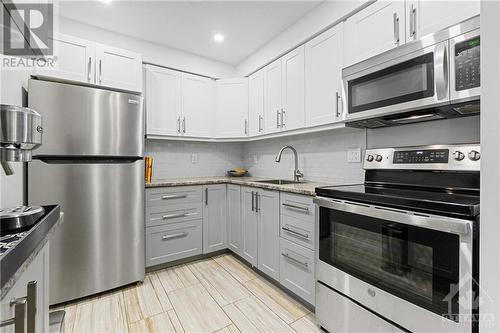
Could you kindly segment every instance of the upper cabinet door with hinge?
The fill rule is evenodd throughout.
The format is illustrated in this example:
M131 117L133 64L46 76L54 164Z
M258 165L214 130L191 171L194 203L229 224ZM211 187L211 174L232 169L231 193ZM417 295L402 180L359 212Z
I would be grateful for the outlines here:
M142 58L140 54L125 50L101 44L96 44L96 84L104 86L127 90L142 92Z
M263 70L261 70L249 76L248 80L249 94L248 92L249 106L249 136L256 136L264 133L264 77Z
M248 116L248 78L236 78L234 79L221 79L216 82L216 120L214 128L215 130L214 136L217 138L237 138L246 137L249 131Z
M214 82L212 79L192 74L182 73L181 91L182 99L181 105L182 121L182 132L187 136L204 138L211 137L213 124L214 96Z
M279 132L281 129L281 122L282 94L281 90L282 86L282 67L281 58L280 58L263 68L264 78L264 129L266 134L270 133Z
M344 30L344 67L346 67L376 55L405 43L405 1L396 0L394 1L378 1L370 5L352 16L345 21Z
M58 33L55 33L53 39L54 54L57 58L54 64L54 69L38 68L37 70L37 74L60 78L62 79L88 83L95 83L95 43L82 39Z
M304 87L305 77L304 45L303 45L288 53L282 57L282 98L281 121L282 130L290 130L304 127L305 119L305 91Z
M462 21L474 16L479 15L480 11L480 0L470 1L461 1L450 4L450 1L432 1L412 0L406 2L406 40L410 41L418 39L428 34L433 33L453 25L457 24Z
M145 69L146 87L145 85L146 103L146 121L147 125L146 132L147 135L160 135L175 136L180 134L181 130L181 117L180 113L181 95L181 73L179 72L155 66L147 65Z
M315 126L327 124L342 120L341 86L343 59L343 25L341 23L324 32L310 41L305 45L305 65L306 119L306 127Z

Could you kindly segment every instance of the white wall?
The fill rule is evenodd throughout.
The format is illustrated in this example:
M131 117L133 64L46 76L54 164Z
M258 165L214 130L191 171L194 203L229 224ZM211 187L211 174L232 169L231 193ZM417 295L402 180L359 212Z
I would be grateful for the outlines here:
M142 54L144 62L148 62L194 73L208 76L216 78L223 78L234 77L236 74L234 66L192 54L173 48L153 43L147 41L124 35L72 20L60 17L58 23L60 32L66 34L117 47L133 51Z
M243 148L241 143L216 143L188 142L157 140L146 140L145 155L153 157L153 179L212 176L224 176L226 171L234 168L243 166ZM198 154L198 163L191 163L191 154Z
M313 36L331 26L335 23L345 19L350 13L366 5L372 1L353 0L349 1L326 1L315 8L305 16L262 47L243 61L236 67L237 73L241 76L246 76L253 72L292 49L308 40Z

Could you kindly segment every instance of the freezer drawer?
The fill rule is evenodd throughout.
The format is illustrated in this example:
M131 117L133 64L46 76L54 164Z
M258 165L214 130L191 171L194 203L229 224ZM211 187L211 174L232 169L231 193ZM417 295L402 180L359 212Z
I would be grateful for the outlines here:
M42 115L44 132L41 146L33 154L37 155L78 156L143 156L144 134L144 117L141 96L92 87L30 79L29 84L29 106Z
M172 205L162 206L146 207L146 227L176 223L196 219L202 219L202 203L200 202L198 203L188 203Z
M149 267L188 257L202 253L202 220L194 220L185 222L146 228L146 266Z
M164 206L181 204L190 203L202 203L202 186L177 186L175 187L168 187L150 188L146 189L146 204L148 207L159 206Z
M75 164L49 164L34 159L28 166L28 203L33 204L50 204L59 203L65 215L65 219L52 238L50 245L50 304L64 302L111 289L143 279L145 275L144 252L144 192L143 161L139 160L133 163Z

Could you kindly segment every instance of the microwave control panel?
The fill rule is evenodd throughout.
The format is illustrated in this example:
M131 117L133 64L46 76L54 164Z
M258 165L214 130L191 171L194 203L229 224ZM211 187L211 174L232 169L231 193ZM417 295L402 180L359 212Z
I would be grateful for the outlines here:
M479 87L480 85L480 37L476 37L456 44L455 47L454 57L455 61L455 90L458 91Z

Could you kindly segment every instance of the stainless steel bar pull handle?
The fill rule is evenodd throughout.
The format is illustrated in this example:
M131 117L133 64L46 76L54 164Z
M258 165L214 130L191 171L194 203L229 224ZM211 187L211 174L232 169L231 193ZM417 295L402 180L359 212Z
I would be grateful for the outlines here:
M282 205L288 208L300 210L305 211L307 213L309 213L309 209L308 207L304 207L291 204L286 203L282 203Z
M208 192L209 194L208 188L205 188L205 205L209 206L208 205Z
M183 233L179 233L168 235L164 235L162 238L162 240L169 240L179 238L185 237L189 234L186 232L181 232Z
M447 97L448 87L448 66L447 47L444 43L437 47L435 54L435 65L436 87L436 94L439 101Z
M414 40L416 37L416 9L413 4L412 4L410 8L410 14L409 12L410 20L410 32L409 36L413 38Z
M394 13L393 15L394 31L394 40L396 45L399 45L400 38L399 37L399 18L397 14L398 13Z
M338 91L336 92L335 101L335 109L336 117L339 118L340 118L341 114L340 115L340 110L338 104L340 96Z
M180 115L177 119L177 132L180 133L181 133L181 128L180 119Z
M177 199L187 198L188 195L186 194L179 195L181 194L177 195L166 195L162 196L162 200L166 200Z
M92 59L90 56L88 59L88 82L91 82L91 69Z
M286 123L285 122L285 110L283 109L281 109L281 127L285 127Z
M280 128L280 112L278 109L276 112L276 127L279 128Z
M260 114L259 117L259 121L258 119L259 123L258 121L259 128L259 132L262 132L262 120L263 118Z
M36 305L37 301L37 281L30 281L27 286L27 305L26 303L27 309L27 333L35 333L36 329L36 315L37 309Z
M255 212L259 212L259 198L260 196L258 192L255 192Z
M102 84L102 59L99 59L99 84Z
M297 259L292 257L287 253L282 253L282 257L283 256L288 259L307 268L308 268L308 264L307 262L303 262Z
M304 234L291 229L288 227L282 227L282 231L283 230L296 235L302 237L306 239L309 239L309 235L308 234Z
M246 118L244 121L244 134L247 135L248 133L248 121Z
M198 213L179 213L177 214L170 214L162 216L162 219L166 220L167 219L171 219L184 217L192 215L196 215Z
M20 298L12 299L9 306L14 307L14 317L0 322L0 327L4 327L14 325L14 333L25 333L25 317L26 309L27 297L22 297Z
M254 211L255 211L254 205L255 203L254 194L255 196L255 194L252 190L252 197L251 210Z
M185 135L186 131L186 117L183 117L183 132Z

